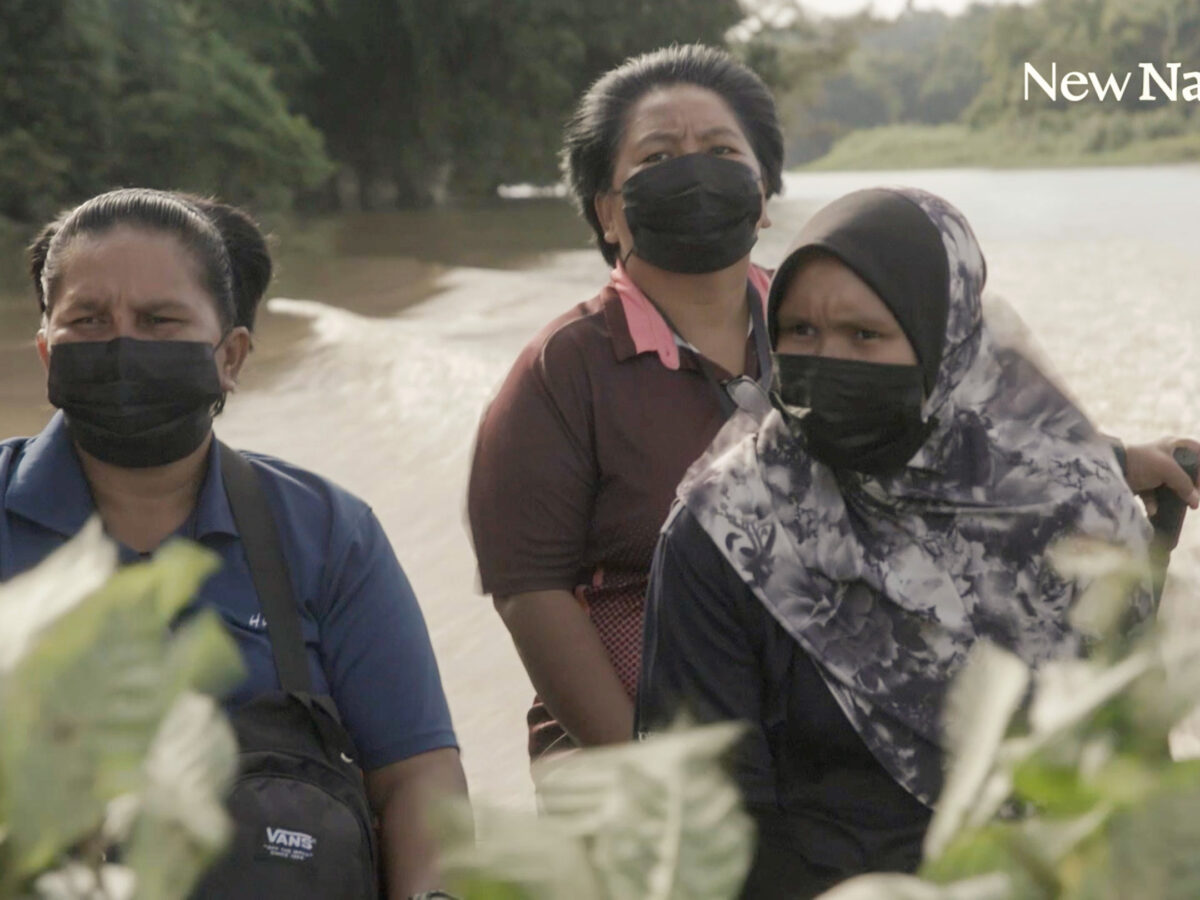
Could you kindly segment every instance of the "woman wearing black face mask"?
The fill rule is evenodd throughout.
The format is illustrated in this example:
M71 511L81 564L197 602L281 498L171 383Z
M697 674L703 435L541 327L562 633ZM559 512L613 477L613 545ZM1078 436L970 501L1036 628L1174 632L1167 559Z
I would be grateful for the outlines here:
M782 141L771 96L758 77L721 51L684 45L633 58L600 79L585 95L567 131L563 157L566 179L612 273L600 295L549 324L523 351L481 423L470 483L469 514L484 590L492 594L539 695L529 715L531 757L576 746L629 740L641 640L643 599L653 547L680 477L718 431L733 404L723 384L738 376L765 381L769 376L769 350L762 316L767 276L749 260L759 228L766 226L764 203L781 188Z
M123 562L136 562L174 535L193 539L220 556L221 569L201 587L196 603L216 610L238 643L248 675L226 700L237 713L280 687L258 587L261 569L251 570L237 515L226 493L221 450L211 427L247 356L256 309L272 274L264 235L242 211L211 201L162 191L129 188L94 197L48 226L31 249L31 273L43 320L36 347L48 371L48 399L60 410L38 436L0 441L0 582L31 568L76 534L92 514L100 517ZM466 790L454 735L422 614L380 525L364 502L319 477L275 458L245 454L278 536L291 598L297 605L297 672L307 667L312 693L331 696L355 746L371 803L381 822L383 867L391 897L436 887L436 860L422 827L418 801L429 789ZM332 896L327 869L315 863L287 876L322 896ZM367 860L360 866L365 896L373 896L374 867ZM309 803L313 822L327 808Z
M982 637L1014 651L1031 664L1081 649L1066 616L1078 587L1059 578L1046 554L1057 538L1082 534L1146 553L1149 527L1111 453L1082 414L1015 348L1003 345L981 311L984 259L966 220L941 199L919 191L869 190L849 195L823 209L808 223L772 283L768 316L776 355L775 410L760 424L732 422L711 453L688 473L656 554L649 595L637 722L647 732L666 726L682 705L703 721L741 719L751 726L735 765L749 807L759 822L760 848L745 897L805 899L861 871L914 870L942 776L940 713L943 693L974 642ZM1148 592L1133 600L1137 616L1151 613Z

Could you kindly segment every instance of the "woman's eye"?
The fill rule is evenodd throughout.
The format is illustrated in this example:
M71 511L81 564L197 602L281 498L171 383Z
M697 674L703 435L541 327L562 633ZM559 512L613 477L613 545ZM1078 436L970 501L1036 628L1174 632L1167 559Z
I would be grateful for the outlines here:
M98 316L82 316L71 320L69 324L73 326L85 326L95 324L99 321Z
M641 160L641 164L653 164L664 161L669 158L669 154L665 151L656 151L656 152L649 154Z
M801 322L789 326L784 330L798 337L810 337L815 335L816 331L812 324Z
M709 154L720 156L738 153L736 148L731 147L727 145L718 145L709 149Z
M858 340L867 341L876 339L882 336L880 333L871 329L857 329L854 334L855 338Z

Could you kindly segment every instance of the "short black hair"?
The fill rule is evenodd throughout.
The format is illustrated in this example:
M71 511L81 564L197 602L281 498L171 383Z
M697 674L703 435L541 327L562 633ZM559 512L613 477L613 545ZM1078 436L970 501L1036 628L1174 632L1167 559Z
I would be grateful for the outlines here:
M252 330L258 305L271 279L272 264L265 236L245 211L208 198L145 188L129 188L115 190L93 197L46 225L29 248L29 270L42 314L48 313L63 254L74 238L81 235L98 235L118 226L125 225L176 237L195 258L205 284L214 301L223 329L241 325Z
M630 108L649 91L667 85L690 84L713 91L731 107L750 143L761 170L767 198L782 191L783 141L775 103L767 86L757 74L723 50L699 44L671 46L631 58L603 75L586 91L566 127L561 157L564 176L578 209L595 233L598 247L609 265L616 264L617 246L606 241L594 205L595 195L611 185L617 150Z

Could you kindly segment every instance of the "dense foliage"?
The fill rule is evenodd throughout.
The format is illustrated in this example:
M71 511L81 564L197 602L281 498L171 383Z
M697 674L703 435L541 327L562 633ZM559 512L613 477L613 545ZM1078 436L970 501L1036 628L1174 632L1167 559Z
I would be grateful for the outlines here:
M473 0L270 0L251 4L215 0L5 0L0 18L0 216L25 222L46 216L58 206L112 186L132 183L206 191L261 207L276 206L319 189L331 200L362 205L417 204L455 193L491 193L501 181L554 180L562 124L575 98L595 77L628 55L675 41L718 42L742 16L737 0L518 0L500 5Z
M163 0L5 0L0 17L0 216L27 221L47 216L62 204L114 186L132 184L200 190L260 203L280 201L291 191L319 184L331 171L318 131L293 111L275 83L271 67L253 56L256 28L245 23L271 4L238 4L239 27L215 28L204 3L187 4Z
M1200 6L1192 0L1043 0L1028 6L975 6L958 17L910 8L895 21L811 19L791 0L618 0L288 0L6 0L0 7L0 221L32 222L90 194L124 183L190 189L266 209L303 201L330 207L414 206L462 196L493 196L499 183L555 181L562 124L579 94L602 72L632 54L674 42L699 41L730 46L764 76L781 99L790 163L815 159L849 132L899 124L960 125L971 133L958 142L938 136L936 147L956 146L969 158L973 136L1030 135L1066 158L1164 140L1186 158L1198 124L1190 103L1028 104L1020 98L1023 62L1118 74L1146 61L1200 67ZM905 144L921 157L920 139Z
M835 166L1010 164L1022 162L1075 164L1103 156L1109 162L1200 157L1200 119L1194 113L1195 103L1136 100L1141 88L1140 63L1153 63L1165 74L1167 62L1181 63L1183 72L1200 69L1200 4L1186 0L1042 0L1030 5L973 6L960 16L910 9L892 23L868 23L846 65L826 75L815 94L783 99L791 162L801 162L821 156L842 136L867 129L879 129L878 136L858 135L829 160ZM1131 72L1130 87L1123 100L1051 101L1038 89L1025 101L1023 70L1027 61L1048 77L1054 62L1060 77L1069 71L1095 72L1102 82L1112 73L1119 80ZM1161 152L1139 156L1137 150L1154 144ZM953 126L960 129L916 129L897 126Z
M874 875L852 880L826 894L824 900L1191 900L1200 891L1200 867L1194 850L1198 824L1193 810L1200 795L1200 761L1175 761L1170 753L1169 732L1194 706L1200 683L1200 642L1191 631L1156 626L1132 632L1125 626L1128 593L1144 583L1145 569L1114 547L1070 541L1059 545L1057 562L1062 573L1091 583L1072 611L1073 624L1092 639L1089 658L1047 662L1035 672L1007 651L986 643L977 644L955 683L943 717L951 767L926 839L921 877Z

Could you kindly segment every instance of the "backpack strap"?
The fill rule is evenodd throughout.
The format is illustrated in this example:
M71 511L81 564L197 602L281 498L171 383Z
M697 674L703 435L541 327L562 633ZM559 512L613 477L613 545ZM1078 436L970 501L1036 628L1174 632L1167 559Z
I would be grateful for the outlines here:
M247 560L261 610L267 621L268 634L276 667L283 690L289 692L312 693L312 684L300 621L288 570L281 548L275 523L258 476L247 459L239 452L218 441L224 487Z

